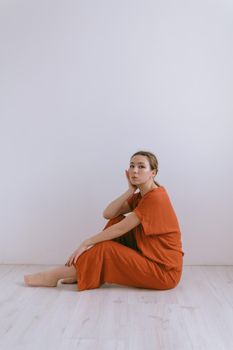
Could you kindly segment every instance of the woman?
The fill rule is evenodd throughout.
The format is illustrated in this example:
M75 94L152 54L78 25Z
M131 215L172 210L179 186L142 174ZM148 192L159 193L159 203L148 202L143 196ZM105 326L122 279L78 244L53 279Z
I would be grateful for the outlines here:
M156 157L152 152L140 151L133 154L130 161L129 169L125 171L129 186L128 190L108 205L103 214L105 218L109 220L101 232L85 240L68 259L65 265L51 270L31 275L24 276L25 285L34 286L42 286L53 287L57 286L58 280L63 279L62 283L77 283L78 291L97 288L106 282L141 288L164 290L174 288L179 282L181 277L183 264L183 256L180 227L175 212L165 188L157 183L154 179L158 172L158 162ZM125 216L126 212L130 214Z

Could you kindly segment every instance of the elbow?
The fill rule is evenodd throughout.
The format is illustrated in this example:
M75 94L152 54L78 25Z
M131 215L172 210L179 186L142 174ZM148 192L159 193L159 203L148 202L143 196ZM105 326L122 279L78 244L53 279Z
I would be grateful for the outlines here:
M104 218L108 220L109 219L111 219L104 211L103 214L102 214Z

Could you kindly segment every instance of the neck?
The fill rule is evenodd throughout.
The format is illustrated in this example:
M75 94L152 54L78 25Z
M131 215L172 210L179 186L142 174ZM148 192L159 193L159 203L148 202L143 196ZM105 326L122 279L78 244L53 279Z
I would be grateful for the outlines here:
M141 196L143 196L148 192L154 189L155 188L159 187L153 182L154 183L149 183L149 184L147 183L139 185L138 187L140 191Z

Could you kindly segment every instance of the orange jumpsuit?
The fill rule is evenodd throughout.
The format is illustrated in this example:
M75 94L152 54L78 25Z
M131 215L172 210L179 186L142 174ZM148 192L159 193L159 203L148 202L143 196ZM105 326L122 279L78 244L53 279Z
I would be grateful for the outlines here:
M132 211L137 215L141 222L138 226L121 236L112 240L105 241L97 243L93 247L82 253L74 265L77 271L78 291L97 288L106 282L111 283L142 288L162 290L174 288L179 282L181 277L183 264L183 257L184 253L182 249L181 234L178 221L173 207L166 190L163 185L148 192L142 197L139 191L130 196L127 201ZM125 215L120 215L108 221L104 228L105 229L124 219Z

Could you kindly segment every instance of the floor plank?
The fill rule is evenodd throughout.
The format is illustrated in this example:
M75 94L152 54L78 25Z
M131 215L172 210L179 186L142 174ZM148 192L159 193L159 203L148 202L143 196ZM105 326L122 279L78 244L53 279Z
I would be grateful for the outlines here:
M55 266L35 265L0 265L0 350L55 350L77 349L122 350L149 350L153 349L178 350L189 350L194 349L229 350L233 349L233 266L184 266L182 278L178 286L172 290L160 291L126 287L113 284L106 284L98 289L78 292L76 284L66 285L59 283L56 288L42 287L28 287L24 285L23 275L49 269Z

